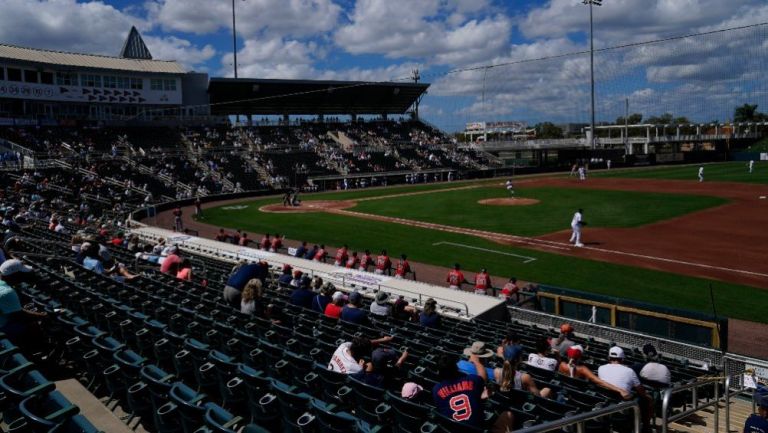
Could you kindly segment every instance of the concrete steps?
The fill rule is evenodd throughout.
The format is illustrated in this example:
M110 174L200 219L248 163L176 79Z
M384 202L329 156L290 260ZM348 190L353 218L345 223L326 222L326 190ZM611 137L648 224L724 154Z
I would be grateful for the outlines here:
M725 420L724 403L720 403L719 424L718 433L737 433L743 431L743 426L745 421L752 413L752 406L750 401L738 398L732 398L730 402L730 425L726 430ZM708 408L670 425L669 429L669 433L715 433L714 414L714 408Z

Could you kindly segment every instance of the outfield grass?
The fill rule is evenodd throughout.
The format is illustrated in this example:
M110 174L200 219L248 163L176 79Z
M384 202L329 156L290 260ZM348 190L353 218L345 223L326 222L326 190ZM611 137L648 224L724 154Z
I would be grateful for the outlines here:
M705 181L720 181L750 183L768 184L768 161L755 161L754 172L750 174L747 168L747 162L733 162L710 164L706 164L704 173ZM686 165L682 166L674 166L652 167L641 169L616 170L596 172L592 175L596 177L636 178L651 179L697 180L698 165Z
M321 213L301 214L279 214L258 212L258 207L277 201L272 198L248 202L246 209L226 210L221 207L205 210L205 223L232 228L240 228L258 238L260 233L281 233L289 238L337 246L347 243L353 250L370 249L376 251L386 247L392 256L407 253L413 261L448 267L457 261L470 271L486 267L494 275L515 276L524 280L624 298L711 313L708 286L712 282L719 314L740 319L762 322L768 322L763 312L768 308L768 297L763 289L717 282L667 273L499 245L479 238L345 216ZM427 188L441 188L440 184L423 186L314 195L310 198L337 199L389 194ZM492 251L472 250L453 245L432 245L439 242L449 242L487 249ZM498 253L507 253L536 258L534 262L526 263L521 259ZM421 197L426 203L432 195ZM565 226L569 221L569 215L565 215ZM749 301L749 308L745 308L745 300Z
M359 202L353 210L362 212L394 217L399 217L434 223L526 236L537 236L569 228L571 219L576 209L581 208L585 210L584 218L593 227L609 227L614 228L635 227L671 218L707 208L724 204L727 200L714 197L653 193L567 188L526 188L516 190L517 196L541 200L538 204L523 206L493 206L477 204L482 199L509 197L503 186L498 186L445 192L437 192L426 195L407 196Z

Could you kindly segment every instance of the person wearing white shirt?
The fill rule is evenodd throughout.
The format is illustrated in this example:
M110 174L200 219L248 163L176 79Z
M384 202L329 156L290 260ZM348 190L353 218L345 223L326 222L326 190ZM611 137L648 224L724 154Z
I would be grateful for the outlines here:
M583 247L584 245L581 241L581 228L584 224L583 219L583 209L578 209L574 214L571 222L572 234L569 242L574 244L577 247Z
M646 344L642 349L647 362L642 367L639 372L639 376L643 379L651 381L660 384L667 385L671 385L671 373L668 367L663 364L659 363L660 357L654 346L651 344Z
M748 164L748 169L749 173L753 173L754 164L754 160L750 160Z
M366 363L371 361L372 347L391 341L392 337L388 336L373 340L363 337L356 337L350 342L342 343L336 350L332 356L327 369L344 374L352 374L360 372L366 367Z
M698 170L698 180L699 182L703 182L704 178L704 167L702 166L700 166Z
M602 380L627 392L632 393L639 399L643 424L643 431L650 431L650 420L653 409L653 401L647 394L638 377L634 370L629 367L622 364L624 357L624 352L622 348L617 346L609 348L608 363L603 365L598 368L598 377Z
M530 366L551 371L556 371L559 365L558 360L547 356L552 351L550 343L546 337L543 337L537 340L536 347L537 353L532 353L530 354L526 363Z

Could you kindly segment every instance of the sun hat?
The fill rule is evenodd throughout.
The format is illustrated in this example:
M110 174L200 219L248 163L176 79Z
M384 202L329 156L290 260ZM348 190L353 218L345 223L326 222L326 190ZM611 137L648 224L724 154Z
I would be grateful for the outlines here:
M383 291L379 291L376 295L375 300L377 304L384 304L389 299L389 295L388 293Z
M20 260L16 259L10 259L3 262L0 266L0 275L5 276L10 276L19 272L24 273L28 273L34 271L31 267L24 265Z
M624 352L622 348L618 346L614 346L609 349L609 358L624 359Z
M467 356L474 355L481 358L485 358L493 356L494 352L486 347L486 343L480 341L476 341L469 347L464 349L463 353Z

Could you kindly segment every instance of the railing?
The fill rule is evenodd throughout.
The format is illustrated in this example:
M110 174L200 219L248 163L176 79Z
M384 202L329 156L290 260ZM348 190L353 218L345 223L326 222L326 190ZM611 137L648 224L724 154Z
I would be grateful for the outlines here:
M518 433L540 433L563 429L563 428L576 425L576 433L583 433L586 431L585 422L589 421L629 410L633 410L633 421L634 433L638 433L641 431L640 424L640 407L636 401L628 401L606 407L570 416L565 416L560 419L525 428L515 431Z
M729 395L728 388L730 381L728 376L724 378L716 378L706 379L687 384L666 389L663 394L662 399L662 433L667 433L669 428L669 424L689 416L704 409L714 406L714 433L718 433L719 429L720 395L720 385L725 384L726 395ZM692 390L691 404L690 408L670 416L670 404L672 395L680 392ZM714 399L703 402L698 398L698 390L706 386L713 386L714 390ZM726 404L726 414L729 413L729 408ZM729 422L729 414L726 418ZM728 429L728 425L726 421L726 429Z

